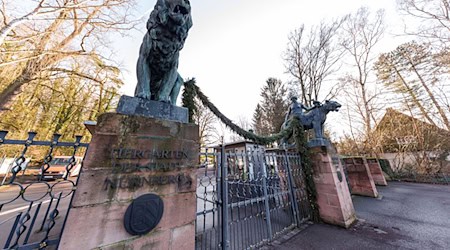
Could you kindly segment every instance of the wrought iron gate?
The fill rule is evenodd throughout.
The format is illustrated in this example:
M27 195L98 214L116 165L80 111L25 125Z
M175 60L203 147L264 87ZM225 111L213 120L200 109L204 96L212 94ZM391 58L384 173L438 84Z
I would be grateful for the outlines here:
M198 171L197 204L196 235L196 249L248 249L260 246L291 229L310 219L310 213L300 155L282 150L275 150L267 151L262 148L251 148L239 151L226 151L224 147L206 150L199 155L202 163Z
M36 132L29 132L27 140L14 140L6 139L7 131L0 131L0 146L10 145L16 145L21 152L6 169L2 169L5 174L1 174L0 197L0 249L53 249L57 248L64 226L74 191L77 185L77 177L73 174L81 169L81 164L77 162L77 154L83 156L88 144L81 142L82 136L76 136L75 142L59 142L60 135L54 134L52 141L35 141ZM27 165L27 158L32 148L43 147L48 148L38 169L30 169ZM68 153L61 173L49 173L54 155L58 149ZM0 171L2 163L0 158Z

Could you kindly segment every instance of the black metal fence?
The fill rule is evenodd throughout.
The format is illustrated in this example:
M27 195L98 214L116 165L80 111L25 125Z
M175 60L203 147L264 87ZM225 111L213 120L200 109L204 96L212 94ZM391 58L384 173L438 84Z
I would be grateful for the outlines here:
M89 144L81 143L82 136L76 136L75 142L59 142L61 135L55 134L51 141L35 141L36 132L29 132L27 140L18 140L6 139L8 131L0 131L0 148L9 145L17 145L22 148L20 153L2 175L2 182L0 186L0 248L5 249L56 249L59 243L72 197L77 185L77 177L73 173L80 170L81 166L76 159L76 155L83 155L80 149L87 148ZM60 175L53 176L49 175L56 148L63 148L70 153ZM39 163L40 167L34 171L28 168L26 161L30 149L36 147L47 147L47 153Z
M310 213L300 155L282 150L266 151L262 148L228 151L223 148L207 150L201 153L202 168L198 171L197 206L196 235L196 249L251 249L262 245L291 229L310 219Z

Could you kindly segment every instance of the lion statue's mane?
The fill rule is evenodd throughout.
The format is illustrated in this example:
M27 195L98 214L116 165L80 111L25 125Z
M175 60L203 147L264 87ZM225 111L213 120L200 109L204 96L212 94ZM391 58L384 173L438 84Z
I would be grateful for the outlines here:
M189 30L192 26L191 9L189 0L158 0L153 11L151 13L147 23L147 32L144 37L140 48L136 71L138 80L134 95L141 98L166 102L175 104L181 87L183 83L183 80L177 71L178 67L179 51L182 49Z

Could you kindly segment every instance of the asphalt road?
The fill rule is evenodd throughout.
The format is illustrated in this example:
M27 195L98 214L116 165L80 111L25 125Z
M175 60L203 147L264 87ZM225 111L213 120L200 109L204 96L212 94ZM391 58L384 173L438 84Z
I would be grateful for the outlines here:
M269 247L269 249L450 249L450 186L426 184L390 182L388 187L377 187L382 197L378 199L358 196L353 196L353 201L359 221L354 226L347 230L339 227L322 224L313 224L293 237L279 245Z
M29 232L27 243L39 242L45 237L46 229L48 225L48 217L44 222L44 218L47 211L52 212L56 204L56 199L51 199L50 193L57 197L62 191L62 196L66 196L71 192L73 185L68 182L48 182L48 186L44 183L23 185L23 193L20 197L20 188L17 186L4 186L0 187L0 204L4 204L0 210L0 248L4 248L7 240L10 235L11 231L14 226L14 222L18 216L21 220L25 218L25 214L29 211L30 218L25 223L26 229L19 239L19 245L23 244ZM67 210L70 200L70 195L61 199L58 208L59 214L56 218L56 225L51 229L49 237L51 239L55 238L59 235ZM36 217L33 227L30 232L30 227L35 215ZM11 243L14 243L17 238L14 232ZM36 210L38 213L36 216Z

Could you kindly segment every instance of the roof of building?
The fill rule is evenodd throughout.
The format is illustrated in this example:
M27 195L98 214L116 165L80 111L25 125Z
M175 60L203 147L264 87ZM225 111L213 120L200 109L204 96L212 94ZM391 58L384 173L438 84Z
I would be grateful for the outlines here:
M450 131L408 115L405 114L391 108L388 108L385 114L378 124L373 133L379 139L380 144L386 151L390 151L394 148L400 145L412 145L415 143L415 148L419 150L427 149L428 150L435 148L435 144L448 140L444 140L450 137ZM423 145L417 145L419 141ZM450 144L450 139L449 142L444 142Z

